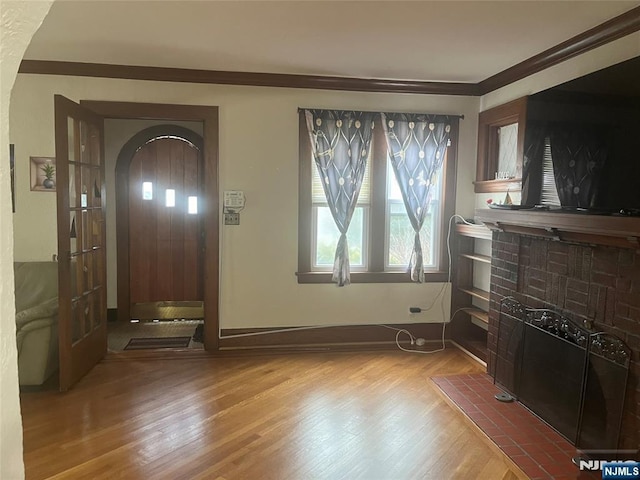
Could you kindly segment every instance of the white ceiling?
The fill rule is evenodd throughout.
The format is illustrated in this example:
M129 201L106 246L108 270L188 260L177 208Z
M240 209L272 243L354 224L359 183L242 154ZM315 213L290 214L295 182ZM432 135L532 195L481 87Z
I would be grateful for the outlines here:
M26 52L25 59L50 60L236 71L435 81L477 82L639 5L639 1L375 1L173 1L57 0Z

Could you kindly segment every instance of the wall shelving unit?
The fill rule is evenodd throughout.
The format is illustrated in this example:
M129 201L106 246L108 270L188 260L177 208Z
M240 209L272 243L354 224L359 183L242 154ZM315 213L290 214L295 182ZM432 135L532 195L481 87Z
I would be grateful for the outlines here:
M455 313L451 325L451 337L453 341L483 361L487 360L487 341L490 273L491 269L491 259L490 255L492 235L491 231L484 224L470 225L457 223L454 227L454 241L452 247L452 266L453 270L452 285L452 313Z

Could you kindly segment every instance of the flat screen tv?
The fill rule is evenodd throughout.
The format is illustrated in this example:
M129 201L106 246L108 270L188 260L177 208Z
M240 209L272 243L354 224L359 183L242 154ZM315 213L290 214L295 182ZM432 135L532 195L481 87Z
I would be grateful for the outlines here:
M542 190L546 183L555 185L560 203L565 208L586 209L600 213L640 215L640 56L530 96L528 100L525 133L523 177L523 204L540 204Z

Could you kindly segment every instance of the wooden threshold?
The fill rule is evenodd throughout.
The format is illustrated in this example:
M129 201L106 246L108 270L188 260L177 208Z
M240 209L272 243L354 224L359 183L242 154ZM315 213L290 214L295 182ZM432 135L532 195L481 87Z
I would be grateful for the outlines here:
M131 318L143 320L164 319L204 319L204 302L200 301L163 301L159 302L137 303L132 305L130 309Z

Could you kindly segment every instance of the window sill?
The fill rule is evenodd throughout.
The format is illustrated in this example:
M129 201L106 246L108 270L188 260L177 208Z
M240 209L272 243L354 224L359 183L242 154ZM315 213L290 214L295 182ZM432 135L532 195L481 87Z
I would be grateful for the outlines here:
M350 276L351 283L412 283L409 273L403 272L352 272ZM297 272L298 284L328 284L332 283L332 272ZM425 283L442 282L446 282L448 278L447 272L441 272L425 273Z

